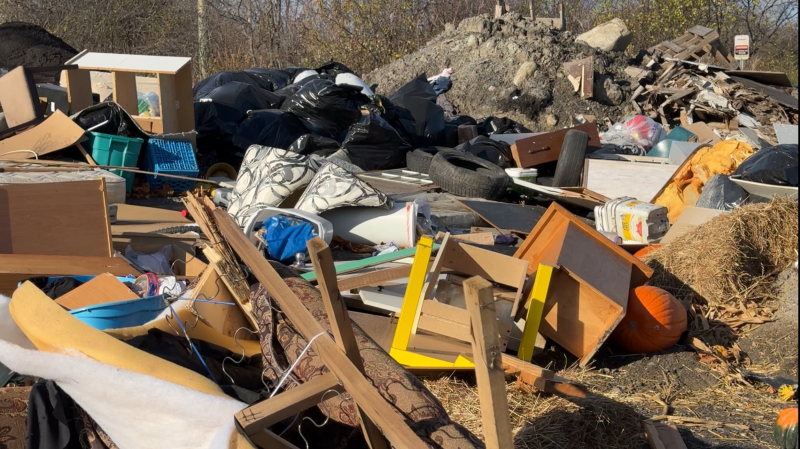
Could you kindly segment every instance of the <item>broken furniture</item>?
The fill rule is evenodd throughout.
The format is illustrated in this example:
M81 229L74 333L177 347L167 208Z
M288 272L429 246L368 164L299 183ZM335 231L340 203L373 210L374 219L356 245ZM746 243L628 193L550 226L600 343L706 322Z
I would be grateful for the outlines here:
M513 158L519 168L529 168L538 165L558 160L567 131L574 129L585 132L589 135L588 147L591 149L599 149L601 146L599 135L597 130L597 126L593 121L570 128L542 134L527 138L515 141L511 147Z
M550 280L539 331L544 336L550 338L578 357L582 367L586 365L624 316L630 289L646 284L653 270L557 204L553 203L539 222L516 252L515 257L529 262L528 274L540 280L537 272L542 264L555 268ZM522 307L516 307L512 312L516 319L528 315L527 311L531 306L526 304Z
M41 104L36 84L35 74L57 70L68 70L76 67L67 65L52 67L26 67L20 66L0 77L0 111L4 112L8 129L0 132L0 139L4 136L38 124L44 120L45 116L44 109Z
M26 159L45 155L75 145L84 137L84 130L67 117L63 112L57 110L42 122L35 126L0 141L0 159Z
M83 51L66 63L76 65L79 69L66 72L66 83L70 105L70 112L74 114L93 105L90 71L107 71L112 73L112 93L114 101L133 117L144 130L153 133L178 133L192 131L195 127L192 88L193 84L191 58L102 53L98 53ZM158 93L160 113L159 117L139 117L136 81L136 73L155 74L158 82Z
M573 85L575 91L579 93L581 99L592 98L594 94L593 85L594 87L594 56L565 63L562 66L566 74L568 79Z

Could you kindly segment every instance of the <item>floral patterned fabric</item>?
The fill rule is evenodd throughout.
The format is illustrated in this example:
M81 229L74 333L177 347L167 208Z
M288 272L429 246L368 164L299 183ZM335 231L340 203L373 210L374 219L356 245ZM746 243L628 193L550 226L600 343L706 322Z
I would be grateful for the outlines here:
M483 443L463 427L450 420L438 399L424 387L420 381L395 361L353 322L353 329L364 364L366 377L373 383L383 397L400 412L417 435L434 448L457 448L461 449L483 447ZM254 310L261 334L262 352L266 369L266 376L273 386L277 384L281 376L301 354L307 342L280 311L276 302L271 300L267 291L261 284L253 284L252 289ZM321 296L317 289L282 265L275 263L271 264L291 289L326 330L330 330L330 326ZM320 407L323 413L327 412L332 420L354 427L360 425L355 406L349 394L329 395ZM321 358L310 349L296 366L291 379L284 383L283 387L289 389L328 372Z
M28 398L31 388L29 387L11 387L7 388L0 388L0 449L23 449L25 446L27 431L27 410Z

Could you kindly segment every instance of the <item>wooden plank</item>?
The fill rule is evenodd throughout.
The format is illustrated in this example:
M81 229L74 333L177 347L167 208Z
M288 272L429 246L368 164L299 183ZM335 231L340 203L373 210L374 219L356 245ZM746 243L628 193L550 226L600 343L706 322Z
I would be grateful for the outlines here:
M714 31L714 29L698 25L687 30L688 33L691 33L697 35L701 37L705 37L706 36Z
M265 449L277 449L281 448L290 449L299 449L298 447L290 443L279 436L269 431L265 430L249 436L250 441L258 447Z
M744 85L761 93L773 99L779 103L798 111L798 99L780 90L749 79L731 75L731 79L734 81Z
M91 275L96 275L100 273L110 273L116 276L125 276L132 275L137 276L141 274L121 258L105 257L63 256L19 255L10 255L0 254L0 294L10 295L16 288L18 282L31 277L44 276Z
M684 48L672 42L666 41L661 44L663 45L673 52L676 53L683 52Z
M527 313L525 321L525 325L518 352L518 356L521 360L530 361L534 355L536 339L538 334L540 324L553 273L554 268L540 263L536 272L535 282L531 292L530 300L527 307Z
M572 129L583 131L589 134L589 140L588 147L597 149L601 148L600 138L597 129L597 125L593 122L589 122L569 129L565 129L547 133L540 134L529 138L516 141L512 146L512 155L518 167L527 168L546 163L557 161L560 154L566 132Z
M650 202L663 186L672 178L678 167L667 164L647 164L586 158L583 181L584 187L610 198L616 198L632 196L641 201ZM637 187L631 190L631 186Z
M15 184L0 186L0 238L0 254L18 254L109 257L112 255L112 244L105 193L104 179L57 183Z
M369 380L365 378L329 336L324 335L314 340L312 346L314 351L319 354L328 369L343 383L346 390L373 421L383 430L384 436L396 447L424 447L425 443L405 424L404 417L385 401ZM216 224L234 250L276 301L296 329L308 339L326 331L320 324L242 232L226 211L218 209L214 211Z
M494 232L478 232L480 233L460 234L456 235L452 234L449 234L451 239L460 241L469 242L481 245L490 246L494 245ZM440 232L436 235L436 239L439 240L443 239L446 233Z
M107 273L103 273L54 300L67 310L72 310L95 305L134 299L138 299L140 297L128 288L113 275Z
M89 164L94 166L98 165L96 162L84 147L81 142L77 142L75 145L87 161Z
M236 414L234 418L242 424L242 431L247 435L253 435L268 427L317 405L321 402L322 396L325 392L332 390L338 392L344 391L337 378L331 373L326 373L302 384L249 407Z
M434 300L423 300L419 319L420 321L419 330L448 337L469 343L471 342L470 329L470 319L468 311L459 307L438 302ZM497 316L498 339L503 350L504 350L511 333L511 324L503 322L499 320L500 316ZM493 293L493 302L495 301Z
M70 105L69 114L74 114L93 105L90 71L77 69L75 70L69 70L64 73L68 99Z
M417 245L417 251L406 291L395 334L392 344L392 349L406 350L416 319L419 306L424 288L433 241L430 237L425 236L420 239Z
M176 76L168 74L158 74L157 77L159 89L159 97L160 115L163 133L177 133L182 132L179 126L178 114L177 110L178 102L178 89L176 83Z
M195 121L192 91L193 82L192 75L192 63L188 61L177 73L175 77L176 98L177 120L177 126L178 132L188 132L194 130L195 126Z
M111 72L112 82L112 93L114 101L120 105L129 115L136 116L140 115L138 105L137 88L135 76L135 72Z
M443 267L443 263L444 255L447 251L450 233L446 233L442 241L440 249L435 258L430 269L425 283L423 286L422 295L417 305L411 332L416 334L423 303L428 299L432 298L434 289L438 283L439 277Z
M714 31L710 33L697 42L697 40L693 40L687 43L684 47L687 48L684 52L678 53L674 56L677 59L688 59L686 58L719 38L718 32Z
M241 309L237 306L204 302L191 301L186 307L197 311L201 319L210 327L221 334L230 337L237 337L236 332L241 328L247 328L251 330L255 330L249 322ZM215 301L227 303L235 303L235 299L219 275L216 269L205 269L198 283L192 291L191 299L197 299ZM237 339L253 339L253 334L239 331Z
M464 284L468 310L471 318L473 355L475 366L476 381L478 388L486 447L490 449L514 449L508 403L506 394L505 374L502 368L501 352L499 348L497 323L491 283L484 279L476 277L467 280Z
M457 202L478 215L485 221L498 229L504 229L523 234L529 233L535 226L546 210L545 208L538 206L525 206L514 204L486 201L456 199Z
M381 285L382 283L394 280L406 278L410 275L412 267L410 264L402 266L384 269L345 278L338 281L339 291L344 292L359 289L364 287Z
M410 257L414 257L418 247L407 248L407 249L383 255L346 263L342 264L336 266L336 274L339 275L349 273L385 263L391 262ZM308 272L300 276L310 282L316 281L316 272ZM435 251L439 249L439 244L434 244L431 250Z
M447 247L443 266L451 270L474 276L480 276L494 282L520 290L524 287L528 264L515 258L476 247L465 243L454 242Z
M364 367L347 309L339 294L332 254L327 244L321 238L317 237L307 243L310 258L315 269L318 273L318 284L331 328L331 332L337 345L347 356L355 367L364 375ZM356 403L358 415L360 419L362 432L370 448L374 449L387 448L387 443L376 426Z

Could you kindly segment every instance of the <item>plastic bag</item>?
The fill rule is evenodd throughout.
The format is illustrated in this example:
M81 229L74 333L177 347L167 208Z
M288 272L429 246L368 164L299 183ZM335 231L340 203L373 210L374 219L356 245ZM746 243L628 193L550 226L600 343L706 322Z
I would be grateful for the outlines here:
M308 82L292 96L286 99L281 109L282 111L293 115L300 119L310 133L326 137L335 138L342 132L358 121L361 115L360 108L369 102L369 98L360 92L362 88L345 85L338 86L329 80L318 79Z
M785 144L763 149L751 156L739 165L734 175L743 180L773 185L789 186L798 187L798 144Z
M382 170L405 167L405 155L411 148L400 136L394 128L380 116L374 113L368 115L363 115L357 124L351 126L342 146L346 152L351 162L365 170Z
M92 127L94 132L109 134L125 137L135 137L143 139L147 141L149 137L126 111L117 104L112 102L106 102L85 109L70 118L85 131Z
M219 87L232 82L239 82L263 89L268 90L272 90L272 84L261 79L244 71L223 71L208 77L195 84L192 90L194 102L207 97L210 92Z
M130 245L126 248L125 257L139 267L143 269L147 272L153 273L157 275L173 275L170 262L173 256L171 244L164 246L159 252L151 254L146 254L134 251Z
M507 143L500 141L496 141L484 136L479 136L458 146L454 150L474 155L504 168L512 166L513 157L511 151L511 147Z
M345 65L335 61L331 60L326 64L321 66L316 69L316 72L326 75L334 79L338 74L345 73L355 73Z
M480 134L487 136L494 134L508 134L531 133L532 131L515 121L505 117L501 118L490 116L477 121L478 130Z
M428 82L426 76L422 74L398 90L390 99L390 103L397 109L406 110L407 114L398 115L402 123L402 127L407 131L413 133L412 145L415 147L440 145L444 143L445 118L443 109L436 104L437 96L433 88Z
M157 93L151 91L144 94L137 92L138 110L140 116L149 117L159 117L160 115L159 98Z
M292 115L276 110L263 110L259 111L251 111L246 118L236 129L232 142L236 148L245 151L252 145L257 145L274 148L287 149L299 138L308 132L299 119Z
M269 218L265 221L264 226L265 232L261 235L267 246L268 254L274 259L284 263L289 262L293 262L297 253L307 254L307 242L316 236L315 228L311 223L294 217L290 217L282 215L277 215Z
M251 68L244 71L253 78L259 81L266 90L273 91L283 88L292 83L293 78L292 74L282 70L259 68Z
M606 144L611 144L623 147L627 147L634 146L647 151L666 138L667 134L662 125L647 117L640 115L635 115L624 122L616 123L606 132L601 135L601 143Z
M317 154L323 156L328 156L338 151L341 148L339 142L334 139L309 134L305 134L299 138L289 146L288 150L303 155Z
M700 196L695 206L703 208L729 211L741 206L748 200L749 195L742 187L730 180L728 176L722 175L715 175L706 183Z

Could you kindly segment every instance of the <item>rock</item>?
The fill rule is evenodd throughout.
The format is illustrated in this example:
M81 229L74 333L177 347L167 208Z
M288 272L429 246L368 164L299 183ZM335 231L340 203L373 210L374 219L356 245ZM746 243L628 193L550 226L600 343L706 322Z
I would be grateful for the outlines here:
M463 33L489 33L491 23L488 17L482 16L478 16L465 19L458 25L458 30Z
M583 43L597 49L605 51L624 51L632 42L633 36L625 24L621 19L616 18L600 25L587 32L580 35L576 38L576 42Z
M557 116L553 114L548 114L546 118L546 124L549 126L554 127L558 125L559 120Z
M446 25L445 23L445 31L448 32L454 31L456 29L455 25L451 23L447 23Z
M532 78L538 68L537 63L529 61L522 64L519 68L515 76L513 81L514 85L518 86L522 86L525 81Z
M468 46L473 47L477 47L479 43L477 37L474 35L470 35L467 39L466 43L467 43Z
M613 81L612 77L606 76L595 76L594 81L594 90L593 97L596 102L610 106L617 106L621 104L625 101L625 94L621 87Z

